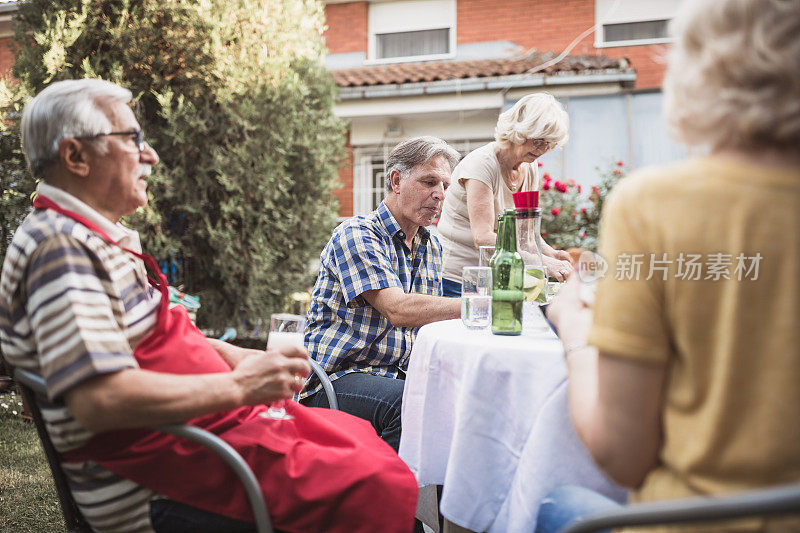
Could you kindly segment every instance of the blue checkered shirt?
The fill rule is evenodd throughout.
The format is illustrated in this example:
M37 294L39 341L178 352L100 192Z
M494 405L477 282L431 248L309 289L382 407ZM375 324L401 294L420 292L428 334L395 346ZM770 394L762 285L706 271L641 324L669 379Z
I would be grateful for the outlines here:
M405 242L405 234L383 201L377 209L368 215L351 218L337 227L321 253L321 268L312 295L305 338L305 344L310 354L334 380L348 373L357 371L394 378L407 368L412 345L419 328L395 327L362 297L365 291L395 287L400 287L407 292L442 296L441 270L442 264L442 249L437 239L425 227L420 227L409 249ZM310 396L322 388L319 381L314 377L298 398Z

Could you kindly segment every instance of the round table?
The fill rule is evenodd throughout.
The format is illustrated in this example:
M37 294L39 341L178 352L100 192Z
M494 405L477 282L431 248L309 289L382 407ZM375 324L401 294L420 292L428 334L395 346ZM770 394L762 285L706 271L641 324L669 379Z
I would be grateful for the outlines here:
M414 344L405 383L402 410L403 427L399 453L417 477L420 485L443 485L440 513L451 522L474 531L507 532L534 530L539 502L550 490L565 484L580 485L596 490L618 501L624 501L625 492L607 479L595 465L574 432L567 411L566 370L561 343L551 331L524 332L522 336L497 336L486 330L469 330L457 319L429 324L421 328ZM538 319L544 321L537 307Z

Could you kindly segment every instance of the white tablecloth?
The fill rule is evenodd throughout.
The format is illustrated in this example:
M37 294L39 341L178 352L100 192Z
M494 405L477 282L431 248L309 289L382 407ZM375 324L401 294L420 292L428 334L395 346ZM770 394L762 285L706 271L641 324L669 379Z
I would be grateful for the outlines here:
M552 489L567 484L587 486L621 501L625 493L611 483L595 466L574 432L568 417L566 397L566 367L560 342L551 332L513 337L492 335L489 330L469 331L457 319L425 325L415 340L404 389L402 417L403 428L399 454L415 474L420 485L444 484L440 511L450 521L474 531L506 532L533 531L539 502Z

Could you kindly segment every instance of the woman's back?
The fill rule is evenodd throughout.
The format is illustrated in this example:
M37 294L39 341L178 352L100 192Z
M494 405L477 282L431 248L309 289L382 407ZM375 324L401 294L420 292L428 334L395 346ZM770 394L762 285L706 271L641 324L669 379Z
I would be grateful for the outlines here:
M717 493L800 480L800 331L794 324L800 312L800 172L745 164L709 156L668 167L643 171L620 185L610 201L601 236L601 254L609 263L608 275L598 286L594 326L589 340L604 354L643 362L668 363L662 422L664 438L659 456L662 464L650 473L635 497L640 500L656 500L700 493Z

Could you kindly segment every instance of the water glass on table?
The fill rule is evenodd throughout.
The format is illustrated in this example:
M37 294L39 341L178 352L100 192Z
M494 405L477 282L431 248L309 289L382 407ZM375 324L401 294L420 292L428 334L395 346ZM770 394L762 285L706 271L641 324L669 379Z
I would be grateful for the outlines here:
M462 270L461 320L468 329L483 329L489 327L491 323L492 279L492 270L488 267L466 266Z
M277 349L288 346L293 346L304 348L304 332L306 324L306 316L287 314L272 314L271 319L270 330L267 345L267 349ZM280 420L287 420L295 418L286 412L284 405L284 401L280 400L271 404L267 412L261 414L262 417Z

